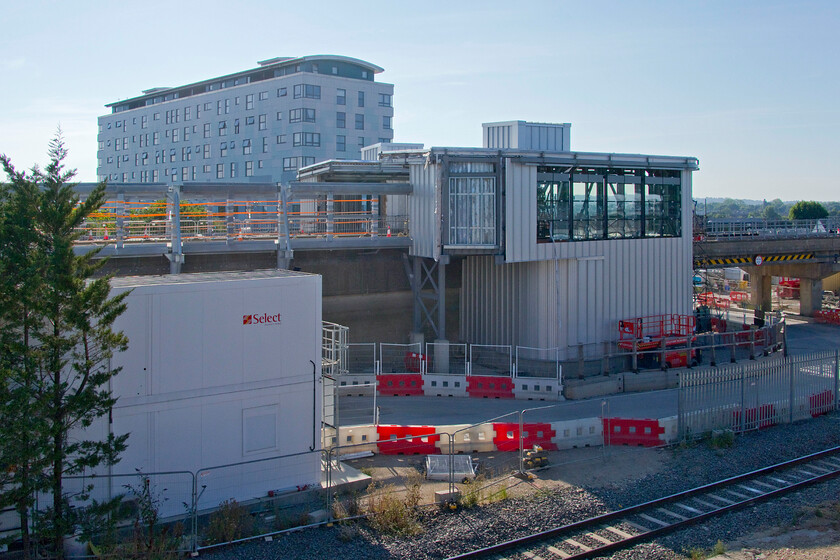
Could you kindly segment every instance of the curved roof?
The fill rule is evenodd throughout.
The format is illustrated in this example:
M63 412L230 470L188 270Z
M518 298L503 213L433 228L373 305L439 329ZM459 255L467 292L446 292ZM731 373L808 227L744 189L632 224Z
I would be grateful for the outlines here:
M384 68L378 66L366 61L356 58L339 55L334 55L320 54L318 55L309 55L301 57L279 57L257 62L262 66L267 66L275 64L287 64L325 60L345 62L355 64L364 68L376 74L384 71Z

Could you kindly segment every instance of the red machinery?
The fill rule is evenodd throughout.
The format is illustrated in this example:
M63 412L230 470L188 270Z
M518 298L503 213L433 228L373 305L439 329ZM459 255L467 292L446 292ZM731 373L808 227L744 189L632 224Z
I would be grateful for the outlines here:
M638 363L644 367L681 367L698 364L701 358L699 351L694 349L688 350L689 342L696 342L695 329L695 317L691 315L668 314L636 318L627 320L619 321L619 330L620 338L618 344L620 348L636 352Z
M779 282L777 289L777 296L784 299L798 299L800 294L800 279L796 278L782 278Z

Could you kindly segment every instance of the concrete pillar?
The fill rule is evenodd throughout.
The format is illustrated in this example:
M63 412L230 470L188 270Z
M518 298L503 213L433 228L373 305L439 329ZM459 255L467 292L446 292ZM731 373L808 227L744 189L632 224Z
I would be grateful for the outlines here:
M763 275L753 274L751 277L751 302L755 309L759 309L765 311L772 311L772 303L771 298L772 294L771 287L771 275Z
M437 373L449 373L449 341L444 339L437 339L433 342L435 343L433 361L434 359L434 371Z
M800 314L804 316L813 316L814 312L821 309L822 303L822 279L818 279L800 278Z

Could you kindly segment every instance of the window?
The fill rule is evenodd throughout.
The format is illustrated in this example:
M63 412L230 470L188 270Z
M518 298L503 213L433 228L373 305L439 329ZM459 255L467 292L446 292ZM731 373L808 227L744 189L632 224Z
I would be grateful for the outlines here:
M187 121L191 119L191 108L192 107L188 106L184 108L184 120Z
M203 134L204 138L209 138L211 134L211 127L210 123L205 123L204 126Z
M225 177L224 176L224 164L222 163L218 163L216 167L216 178L220 179Z
M297 147L300 146L316 147L320 147L320 133L301 132L293 133L293 146Z
M378 105L381 107L391 107L391 94L379 93L378 96Z
M268 91L264 91L259 93L259 100L267 100L268 98Z
M346 151L346 136L344 135L337 135L336 138L336 149L338 152L342 152Z
M182 169L181 180L184 181L188 180L189 176L189 167L182 167Z
M247 95L246 96L246 102L245 109L248 110L252 110L254 107L254 96L253 94L249 94Z
M159 145L160 141L160 132L154 132L153 135L153 145Z
M242 151L243 155L249 155L252 153L251 140L249 139L244 139L242 142Z
M331 71L333 75L337 75L338 73L338 68L335 66L334 65L331 69Z
M223 114L223 100L218 100L217 103L217 116Z
M148 117L147 115L143 115L142 117L141 115L141 129L143 129L147 128L148 122Z
M227 144L226 142L222 142L220 146L220 157L225 157L227 154Z
M358 94L358 107L364 107L365 105L365 96L363 91L359 91Z
M480 176L482 169L478 168L474 172L479 172L473 176L449 177L449 233L448 243L452 245L491 246L496 244L496 214L495 177ZM476 164L481 167L489 164Z
M315 109L306 109L303 108L299 109L293 109L288 112L290 113L289 120L290 123L308 122L314 123L316 120Z
M183 147L185 148L182 148L182 161L190 161L191 159L191 148L187 147Z
M172 130L172 136L171 134L172 142L176 144L179 140L179 130L180 129L176 128Z
M289 157L283 159L283 171L292 171L298 168L298 157Z
M366 145L365 137L359 137L358 140L358 147L361 148L365 147Z
M230 104L230 99L225 99L224 102L224 112L225 114L229 114L230 112L231 102Z
M236 162L231 162L230 165L230 177L234 179L237 175L237 173Z
M389 116L383 116L382 119L382 128L388 130L392 129L391 128L391 117Z
M336 127L340 129L342 129L346 128L346 113L344 112L337 112L336 115Z
M282 135L277 135L276 139L276 143L279 144L283 144L287 142L286 135L284 134L280 134Z
M267 153L269 152L269 148L268 137L263 137L262 140L262 153Z
M283 111L278 111L276 114L276 119L277 121L281 121L283 116Z
M293 98L297 99L301 98L321 99L321 87L317 85L303 84L294 85L293 92Z
M99 141L98 144L98 149L100 150L104 150L105 146L105 142L103 141Z
M205 111L209 111L212 110L212 102L206 102L204 105L204 109Z
M346 90L344 89L337 89L337 94L336 101L337 105L346 105Z
M314 156L304 156L302 157L301 158L301 167L304 167L309 165L313 165L315 163L315 159Z
M246 161L245 164L245 176L248 177L253 176L253 161Z
M175 162L176 160L176 151L173 147L171 150L170 148L170 162Z
M224 121L220 121L218 125L218 135L221 136L226 136L227 132L226 122Z
M247 116L246 119L246 125L253 125L255 121L255 117L253 116Z
M205 164L203 167L203 173L211 173L211 165L209 164Z
M537 242L566 241L655 237L677 237L681 235L681 195L680 172L676 170L578 168L570 170L552 167L537 167Z
M190 140L190 132L191 128L189 127L184 127L183 132L183 138L185 142Z
M284 88L278 88L277 91L277 97L282 97L287 96L287 88L283 87Z
M199 119L201 116L202 105L201 104L197 104L196 107L196 119Z
M262 160L258 160L258 168L261 169L262 169L264 165L264 161Z
M267 115L265 114L261 114L263 115L259 115L258 126L258 130L266 130L267 126Z
M239 134L240 130L240 126L239 119L235 119L234 122L234 134Z
M364 115L362 114L356 114L355 117L355 129L358 130L364 130Z
M157 112L153 114L153 120L156 121L160 120L160 114L161 113Z
M204 159L210 159L211 157L211 149L210 144L204 144L203 149L203 153Z

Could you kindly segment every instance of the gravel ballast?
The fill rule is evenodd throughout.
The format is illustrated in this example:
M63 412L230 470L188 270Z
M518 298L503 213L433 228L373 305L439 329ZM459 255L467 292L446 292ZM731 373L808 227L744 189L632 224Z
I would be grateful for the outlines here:
M332 558L347 560L378 559L440 559L638 503L650 500L835 446L840 446L840 417L836 413L791 425L778 426L738 436L730 449L713 449L703 442L664 450L650 450L645 452L662 454L663 468L659 473L635 480L617 480L611 484L594 487L565 487L550 491L540 490L525 498L513 498L485 506L452 512L430 509L420 513L424 531L418 536L403 538L383 536L370 529L365 522L303 530L278 536L271 542L258 541L202 552L201 556L218 560L250 559L254 560ZM739 510L638 546L612 554L609 558L669 560L686 558L689 548L711 549L718 540L727 542L760 528L791 525L802 507L840 498L840 480L831 480L773 501ZM607 461L632 461L633 454L614 453Z

